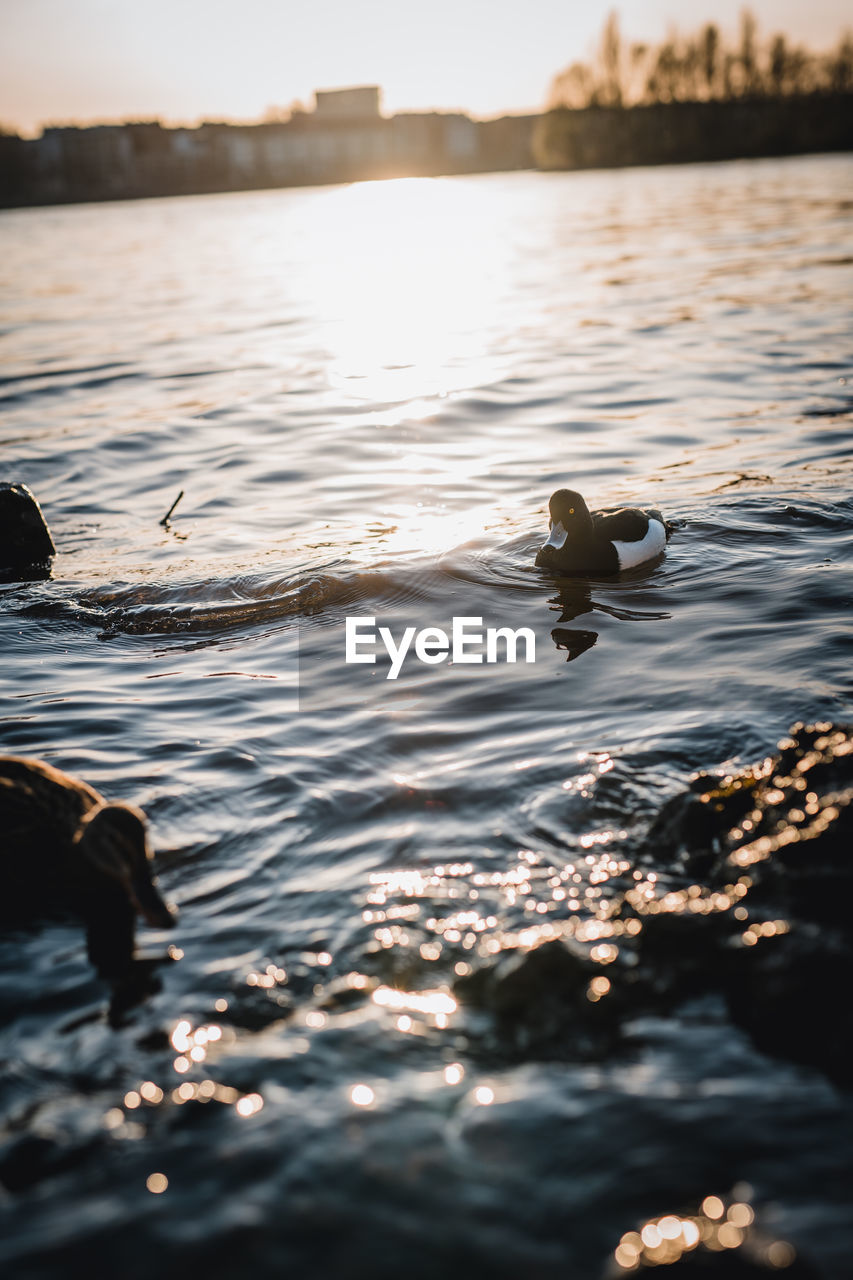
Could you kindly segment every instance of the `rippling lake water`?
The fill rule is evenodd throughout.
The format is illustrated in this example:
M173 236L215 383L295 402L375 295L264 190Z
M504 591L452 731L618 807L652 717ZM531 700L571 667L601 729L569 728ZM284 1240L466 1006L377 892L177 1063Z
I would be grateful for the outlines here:
M111 1020L79 928L67 921L0 934L2 1263L16 1278L75 1274L94 1257L113 1276L456 1275L599 1277L624 1231L709 1195L740 1195L827 1278L849 1275L851 1098L814 1069L762 1055L714 997L688 1001L669 1018L638 1018L607 1053L576 1040L506 1044L453 994L457 980L557 935L587 949L655 811L697 771L760 761L795 720L850 718L851 492L851 158L840 156L594 173L493 175L7 212L0 215L2 480L25 480L39 497L59 549L50 581L2 586L2 751L41 756L149 814L161 887L182 913L174 934L138 931L143 955L180 949L140 1004ZM596 506L657 505L677 527L662 561L617 578L555 580L533 567L552 490L569 484ZM406 664L394 683L382 665L344 665L344 619L367 615L391 629L444 627L461 615L536 632L535 665ZM185 492L168 529L158 524L180 489Z

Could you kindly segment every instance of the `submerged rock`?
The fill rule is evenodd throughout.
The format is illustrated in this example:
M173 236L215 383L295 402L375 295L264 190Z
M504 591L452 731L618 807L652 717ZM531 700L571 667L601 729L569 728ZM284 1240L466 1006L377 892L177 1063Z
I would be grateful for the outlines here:
M822 868L850 876L850 806L853 795L853 738L849 729L826 723L807 725L798 722L779 746L779 754L739 773L718 777L703 773L693 780L689 790L666 803L650 829L642 853L658 862L680 861L688 871L702 869L716 879L761 863L790 870L800 866L810 876ZM804 851L816 839L818 843Z
M601 1002L590 984L600 975L600 967L558 939L526 951L520 949L507 952L493 966L483 966L455 982L454 989L460 1001L471 1008L487 1013L493 1022L495 1035L502 1045L511 1051L549 1056L560 1047L571 1047L571 1056L576 1058L601 1057L611 1048L619 1034L618 1017L621 1001Z
M0 571L20 573L32 570L35 577L40 575L57 551L38 502L26 484L18 483L2 483L0 487Z
M762 1052L818 1068L841 1087L853 1087L853 1016L849 995L853 980L853 733L848 728L825 724L794 726L776 754L758 765L724 777L700 775L686 792L665 804L638 851L638 860L657 869L645 892L629 886L609 907L600 934L618 941L607 946L605 963L596 964L596 947L587 951L569 936L573 922L566 922L566 935L526 950L517 948L485 962L453 985L460 1002L489 1023L486 1041L512 1054L602 1056L616 1045L638 1015L672 1015L687 1000L708 994L725 1000L731 1018Z
M744 891L737 910L711 919L712 952L706 955L709 985L724 993L731 1017L762 1051L823 1070L836 1084L853 1086L853 1021L849 997L853 974L853 732L829 723L794 725L776 755L751 768L720 778L701 774L686 793L669 802L650 829L643 856L673 861L691 875L700 875L714 892L735 881ZM641 963L648 963L653 926L640 949ZM697 949L690 944L681 953L683 965Z

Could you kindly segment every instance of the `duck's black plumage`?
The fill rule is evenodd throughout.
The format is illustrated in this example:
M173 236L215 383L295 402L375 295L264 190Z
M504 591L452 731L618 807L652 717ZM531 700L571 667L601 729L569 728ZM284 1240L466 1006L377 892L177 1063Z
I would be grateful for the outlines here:
M548 541L537 552L536 565L561 573L585 573L609 575L653 560L663 552L672 528L657 509L624 508L613 511L590 512L582 496L575 491L564 489L554 492L549 503L551 530Z

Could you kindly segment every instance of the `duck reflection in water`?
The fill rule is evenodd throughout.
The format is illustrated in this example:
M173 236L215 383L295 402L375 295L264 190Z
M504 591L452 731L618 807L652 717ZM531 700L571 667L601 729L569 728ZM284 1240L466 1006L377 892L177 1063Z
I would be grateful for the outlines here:
M596 611L622 621L664 620L670 616L667 611L637 610L606 604L592 598L590 583L586 578L566 578L559 583L557 594L548 601L552 608L559 611L559 623L564 624ZM566 652L566 662L571 661L581 656L596 644L599 634L598 630L569 628L561 625L552 629L551 637L557 649Z
M592 600L589 584L586 580L580 578L568 580L559 586L557 596L552 598L548 603L560 612L559 623L566 623L593 612L596 606ZM561 625L551 630L551 637L557 649L566 652L566 661L569 662L581 656L596 644L599 632L591 629L573 629Z
M111 1017L115 1020L157 986L153 971L162 961L135 958L135 926L137 914L155 928L171 928L176 914L160 895L152 874L145 815L131 804L109 803L93 788L44 762L24 757L0 756L0 829L4 834L0 868L5 884L0 921L13 927L70 915L82 921L86 929L88 957L98 972L112 987Z

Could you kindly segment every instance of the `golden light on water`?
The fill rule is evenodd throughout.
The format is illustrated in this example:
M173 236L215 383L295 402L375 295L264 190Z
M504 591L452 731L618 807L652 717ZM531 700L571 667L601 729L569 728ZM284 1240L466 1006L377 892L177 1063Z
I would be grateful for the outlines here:
M375 1100L375 1093L367 1084L359 1084L352 1087L350 1095L351 1100L354 1105L362 1107L368 1107L372 1105Z
M616 1261L619 1266L625 1269L631 1269L635 1267L641 1252L640 1248L636 1247L633 1240L625 1237L616 1250L614 1256Z
M322 241L323 224L328 223L329 239L345 237L335 268L317 277L318 313L331 318L321 334L329 353L330 376L333 383L351 397L373 404L418 401L480 384L494 376L497 362L487 339L504 284L503 273L507 251L494 236L494 254L471 254L463 228L477 226L481 237L489 235L488 193L473 184L450 183L428 178L411 178L380 182L366 182L327 193L317 206L317 237Z
M200 1081L186 1080L172 1089L168 1095L154 1081L145 1081L135 1090L128 1091L123 1098L124 1111L119 1108L113 1108L104 1116L104 1125L108 1130L117 1131L117 1136L132 1137L143 1136L145 1131L142 1126L130 1123L125 1112L136 1112L145 1104L153 1108L165 1103L179 1106L191 1102L207 1103L212 1101L234 1107L239 1116L248 1117L255 1115L264 1107L263 1096L256 1092L244 1094L232 1086L225 1085L208 1078ZM191 1063L188 1058L183 1058L173 1065L182 1074L189 1070Z
M709 1218L713 1220L721 1218L724 1212L724 1206L722 1200L716 1196L712 1195L705 1198L702 1203L702 1212Z
M641 1234L641 1239L644 1246L651 1250L656 1248L661 1244L662 1236L656 1224L652 1223L648 1223L643 1228Z
M570 862L554 864L551 853L521 848L505 868L479 868L471 862L437 864L430 870L401 869L372 874L364 923L374 926L375 949L412 949L422 961L448 964L457 978L466 978L480 970L479 959L491 963L494 957L533 950L554 941L583 946L591 963L613 972L612 980L600 972L589 975L583 995L591 1006L611 999L635 953L634 940L644 933L646 917L657 915L711 915L729 913L742 922L741 945L749 946L788 932L790 924L783 920L756 920L745 904L754 880L744 873L714 889L694 882L676 889L654 872L633 866L616 843L627 839L626 832L609 827L585 833ZM398 1030L423 1034L414 1015L428 1008L417 1009L405 993L379 986L373 1002L413 1021L397 1022ZM736 1216L715 1246L721 1249L736 1245L736 1232L746 1229ZM433 1027L442 1029L455 1009L437 1013L438 1005L432 1009ZM413 779L400 778L398 785L417 786Z
M489 518L494 519L494 510L441 511L423 510L418 504L402 503L385 513L396 522L395 530L382 538L382 549L393 554L416 553L434 556L458 547L483 534ZM410 469L405 473L409 477L405 482L415 485L423 482L424 458L412 457L409 461ZM432 478L431 483L440 485L449 478L459 479L459 471L457 467L451 472L446 468L443 480ZM482 462L472 466L472 470L480 470Z
M444 495L470 489L483 470L482 448L466 433L438 447L428 419L451 412L453 398L499 382L509 365L497 341L513 250L496 232L487 187L430 178L406 178L357 184L317 194L309 248L316 247L310 281L313 305L319 318L314 337L334 392L351 412L341 417L341 430L375 431L376 446L368 445L363 465L385 496L380 508L366 511L364 528L348 531L346 542L353 552L438 555L481 536L485 528L507 514L494 506L466 503L462 509L422 499L423 492ZM514 460L517 440L496 433L490 457L491 468ZM332 496L340 480L331 469L327 483ZM471 253L471 238L476 237L477 253Z
M222 1038L222 1029L218 1024L201 1025L195 1029L187 1019L182 1019L176 1025L171 1034L171 1044L178 1054L173 1063L174 1070L180 1073L185 1073L193 1063L198 1064L206 1059L210 1045L214 1044Z
M587 999L592 1003L596 1003L609 993L611 988L611 984L609 979L603 976L596 976L590 982L587 991Z
M374 1003L390 1010L413 1012L434 1016L451 1014L456 1011L457 1002L449 992L439 990L419 992L407 992L381 985L371 994Z
M168 1178L162 1172L154 1172L147 1177L146 1182L146 1186L149 1192L156 1194L162 1194L169 1187Z
M684 1239L686 1248L691 1249L695 1247L698 1243L700 1238L700 1232L696 1223L691 1220L686 1220L681 1223L681 1233Z
M190 1034L192 1030L192 1026L190 1022L182 1019L176 1026L172 1032L171 1041L174 1048L179 1052L183 1052L189 1047L190 1041Z
M250 971L246 978L247 985L267 989L272 989L277 985L285 983L287 979L286 971L277 965L269 964L263 972Z
M400 870L386 873L372 873L369 881L375 886L368 895L367 901L373 903L384 904L389 896L399 894L414 896L419 896L425 893L428 886L428 881L419 871Z
M242 1096L238 1090L230 1086L223 1085L210 1079L206 1079L199 1082L184 1081L171 1092L171 1102L179 1106L189 1102L198 1102L203 1103L214 1101L222 1104L236 1107L242 1100Z
M257 1093L252 1093L239 1098L235 1105L235 1108L238 1114L243 1117L249 1117L255 1115L263 1108L264 1102L262 1096Z
M729 1221L739 1228L743 1229L751 1225L754 1220L754 1213L750 1205L746 1203L735 1203L729 1208L727 1216Z
M781 1269L789 1267L793 1262L796 1256L795 1250L788 1242L782 1241L775 1241L769 1247L767 1253L768 1262L775 1268Z
M727 1206L719 1196L711 1194L705 1198L698 1213L693 1215L668 1214L648 1220L640 1229L624 1232L614 1252L614 1260L621 1269L631 1271L648 1266L667 1266L677 1262L686 1253L698 1248L714 1252L738 1249L746 1242L755 1217L752 1207L743 1200L735 1200ZM752 1248L760 1247L768 1263L775 1268L789 1265L795 1254L785 1242L757 1241ZM734 1192L744 1194L751 1189L740 1183Z

